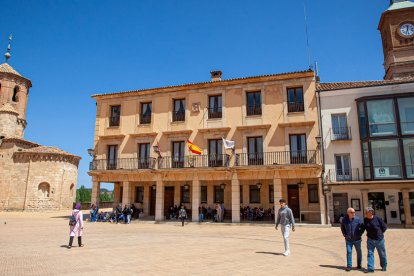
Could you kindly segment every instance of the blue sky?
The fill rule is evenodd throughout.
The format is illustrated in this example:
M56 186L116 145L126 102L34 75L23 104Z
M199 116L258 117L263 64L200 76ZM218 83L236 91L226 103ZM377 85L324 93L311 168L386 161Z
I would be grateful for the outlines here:
M382 79L383 75L381 39L377 28L381 14L389 4L389 0L300 0L296 1L268 0L257 1L237 0L201 0L79 1L40 1L0 0L2 11L0 19L0 49L6 50L8 34L13 33L11 65L19 72L31 80L33 84L29 97L27 118L28 122L25 138L46 145L57 146L82 157L79 169L78 185L92 186L87 171L90 158L85 150L93 146L95 103L90 96L97 92L119 91L209 80L209 72L214 69L222 69L224 78L240 77L308 69L303 5L305 1L307 7L311 61L318 60L321 80L325 82Z

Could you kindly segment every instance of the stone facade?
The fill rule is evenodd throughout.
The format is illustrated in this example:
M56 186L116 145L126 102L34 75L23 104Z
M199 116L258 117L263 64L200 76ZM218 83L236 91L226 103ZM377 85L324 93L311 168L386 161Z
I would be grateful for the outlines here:
M8 64L0 64L0 193L0 211L46 211L66 209L70 209L76 196L77 176L78 165L80 158L57 148L43 146L23 139L26 125L26 113L27 97L31 84L30 80L23 77Z

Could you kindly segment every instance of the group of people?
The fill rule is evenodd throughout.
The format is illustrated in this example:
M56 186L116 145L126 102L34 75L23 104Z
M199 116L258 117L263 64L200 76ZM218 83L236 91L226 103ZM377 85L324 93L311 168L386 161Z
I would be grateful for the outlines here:
M204 206L200 206L199 209L199 220L200 222L204 222L205 220L209 220L215 222L222 222L224 221L225 213L224 203L220 203L222 204L217 204L213 207L208 206L207 208Z
M251 207L247 206L245 207L241 207L240 210L240 215L242 220L256 221L271 220L273 221L274 219L275 214L274 207L273 208L265 209L262 207Z
M125 224L129 224L133 218L138 219L140 214L144 210L140 209L137 209L134 204L125 204L124 209L120 203L114 208L112 212L107 212L99 211L97 204L92 204L90 210L89 209L90 215L90 222L109 222L118 223L123 221Z

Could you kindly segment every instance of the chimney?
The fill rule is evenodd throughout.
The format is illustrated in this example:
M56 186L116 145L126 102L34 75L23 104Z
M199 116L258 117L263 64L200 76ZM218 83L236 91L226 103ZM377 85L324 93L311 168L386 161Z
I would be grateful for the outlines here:
M213 71L209 72L211 73L211 81L213 82L217 81L221 81L222 79L222 71L218 70L217 71Z

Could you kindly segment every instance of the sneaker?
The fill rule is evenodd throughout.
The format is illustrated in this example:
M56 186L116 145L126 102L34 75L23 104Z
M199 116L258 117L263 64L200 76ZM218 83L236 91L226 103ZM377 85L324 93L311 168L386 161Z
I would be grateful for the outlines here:
M362 269L362 267L363 266L359 265L358 264L357 269Z
M71 246L69 245L66 247L69 249L71 249Z
M365 273L374 273L374 270L366 270Z
M386 267L383 267L381 270L381 271L386 272Z
M350 267L346 267L345 271L350 272L352 268Z
M283 255L285 256L289 256L290 255L290 251L288 250L284 252Z

